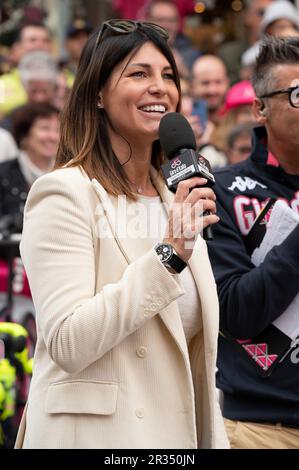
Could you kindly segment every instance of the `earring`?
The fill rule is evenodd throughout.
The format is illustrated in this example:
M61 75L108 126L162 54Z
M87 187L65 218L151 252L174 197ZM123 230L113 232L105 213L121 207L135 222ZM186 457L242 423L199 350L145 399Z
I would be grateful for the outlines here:
M98 109L102 109L104 108L102 100L102 94L100 93L99 92L97 105Z

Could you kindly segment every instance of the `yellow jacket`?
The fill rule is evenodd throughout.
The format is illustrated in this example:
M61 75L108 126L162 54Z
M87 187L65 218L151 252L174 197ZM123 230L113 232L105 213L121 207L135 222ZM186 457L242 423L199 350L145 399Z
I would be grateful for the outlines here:
M18 69L13 69L12 71L1 76L0 77L0 114L4 115L8 114L15 108L21 106L27 102L27 95L21 81Z

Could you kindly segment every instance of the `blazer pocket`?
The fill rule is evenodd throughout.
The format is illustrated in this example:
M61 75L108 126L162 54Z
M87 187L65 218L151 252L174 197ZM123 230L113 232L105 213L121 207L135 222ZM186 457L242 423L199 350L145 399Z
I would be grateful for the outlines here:
M54 414L62 413L83 414L109 415L114 413L116 409L117 396L118 390L118 384L114 383L93 381L69 381L67 382L54 383L49 386L47 393L45 407L47 413Z

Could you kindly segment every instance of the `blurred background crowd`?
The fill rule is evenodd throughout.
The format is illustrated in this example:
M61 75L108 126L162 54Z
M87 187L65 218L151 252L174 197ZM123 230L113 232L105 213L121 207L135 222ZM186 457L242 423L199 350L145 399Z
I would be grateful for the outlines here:
M200 152L209 159L213 168L241 160L249 156L251 143L251 128L254 124L251 109L254 94L250 81L250 73L256 57L261 37L266 34L283 36L299 34L299 17L296 2L276 0L201 0L67 0L2 0L0 10L0 162L6 162L0 166L0 216L23 207L27 192L34 179L51 168L56 151L59 137L59 111L63 107L73 83L82 48L91 32L105 20L111 18L127 18L151 21L160 24L169 31L169 40L174 52L181 78L183 101L182 111L192 125ZM6 163L9 159L14 160L14 165Z

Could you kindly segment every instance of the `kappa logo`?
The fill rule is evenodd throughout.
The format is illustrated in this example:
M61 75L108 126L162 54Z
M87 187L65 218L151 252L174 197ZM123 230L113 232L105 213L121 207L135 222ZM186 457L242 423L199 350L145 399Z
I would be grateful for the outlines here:
M181 161L179 158L177 158L172 162L171 167L173 169L174 169L179 166L180 166L182 162Z
M247 190L251 190L255 189L256 186L259 186L264 189L268 189L266 188L268 187L259 182L250 178L251 177L243 177L237 176L234 181L230 187L227 188L233 192L236 188L237 189L242 192L246 191Z

